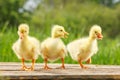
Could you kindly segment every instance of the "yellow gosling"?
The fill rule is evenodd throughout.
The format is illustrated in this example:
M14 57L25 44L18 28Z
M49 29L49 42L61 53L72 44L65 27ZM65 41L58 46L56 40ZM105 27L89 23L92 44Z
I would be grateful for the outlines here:
M103 38L102 33L101 27L97 25L93 25L95 26L92 26L89 33L89 37L81 38L77 40L75 40L71 42L67 45L67 49L70 54L70 55L74 61L75 60L78 61L82 69L83 68L89 68L85 66L81 63L84 61L88 62L86 63L91 63L91 58L96 52L97 54L98 48L97 43L97 39L102 39Z
M19 38L13 45L12 48L15 53L20 60L21 58L22 64L22 70L30 71L34 70L34 64L36 60L37 59L39 54L40 54L40 44L39 42L36 38L32 37L31 37L27 34L29 34L29 26L26 24L20 24L18 28L18 32ZM32 66L29 68L26 67L24 63L25 60L32 60Z
M62 66L60 68L64 69L65 68L64 63L64 58L67 54L67 50L65 45L61 39L59 38L66 38L68 34L64 29L64 27L58 25L54 25L51 32L51 37L48 38L41 43L41 52L42 56L44 59L45 64L44 69L51 69L51 68L47 66L48 59L50 61L56 61L57 59L61 59L62 63Z

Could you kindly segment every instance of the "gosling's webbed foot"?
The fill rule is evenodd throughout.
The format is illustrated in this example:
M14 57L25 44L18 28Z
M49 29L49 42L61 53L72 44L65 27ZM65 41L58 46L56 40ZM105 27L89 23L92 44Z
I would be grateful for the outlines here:
M45 71L46 70L48 70L53 69L47 66L44 66Z
M26 69L26 71L34 71L34 67L30 66L32 67Z
M26 66L22 66L21 70L26 70L28 68Z
M56 69L65 69L65 66L59 66L61 67L57 67Z
M83 69L88 69L90 67L84 66L80 67Z

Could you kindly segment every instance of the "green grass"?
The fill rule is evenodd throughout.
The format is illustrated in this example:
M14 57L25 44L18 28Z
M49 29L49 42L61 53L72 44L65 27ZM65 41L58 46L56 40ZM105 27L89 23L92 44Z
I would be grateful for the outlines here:
M119 65L120 63L120 58L119 60L120 56L119 58L120 54L120 50L119 52L120 48L120 46L119 39L116 39L112 40L104 38L101 42L100 40L98 46L99 44L99 50L97 54L93 56L93 63L98 64L112 64Z
M92 58L92 63L95 64L105 64L110 65L108 64L119 65L120 63L120 44L119 39L115 38L117 39L111 39L104 37L103 40L99 40L98 43L99 50L97 54L95 54ZM10 28L9 30L1 30L0 35L0 62L20 62L20 61L14 53L11 48L13 43L18 39L17 30L18 29L13 28L15 29ZM44 33L44 31L42 32L41 33L39 29L37 29L34 33L34 29L29 29L31 30L30 33L31 36L34 36L41 41L45 39L45 38L49 36L49 34ZM65 43L66 44L75 39L76 39L75 35L74 34L70 34L68 38L67 39L63 39ZM72 63L76 64L77 62L72 60L70 56L68 55L65 59L65 63L70 63L68 64ZM40 56L39 59L36 61L39 63L43 63L43 60ZM60 63L61 61L60 60L56 61L56 62ZM49 33L51 32L46 32Z

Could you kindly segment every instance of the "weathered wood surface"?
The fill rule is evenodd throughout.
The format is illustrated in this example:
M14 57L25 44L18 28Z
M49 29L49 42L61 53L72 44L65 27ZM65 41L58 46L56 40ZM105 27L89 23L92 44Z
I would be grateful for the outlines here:
M81 69L79 65L80 64L65 64L66 68L67 69L55 69L55 68L60 66L62 64L48 64L50 68L51 67L54 69L48 70L44 70L43 68L44 64L36 63L35 66L35 71L22 71L20 70L21 66L21 63L11 63L5 62L7 63L0 62L0 80L3 79L3 80L8 79L17 79L15 80L22 79L33 79L50 80L48 79L53 80L53 79L56 80L70 80L87 79L98 79L96 80L101 79L120 79L120 66L110 65L87 65L91 68L87 69ZM27 63L27 66L29 66L31 65Z

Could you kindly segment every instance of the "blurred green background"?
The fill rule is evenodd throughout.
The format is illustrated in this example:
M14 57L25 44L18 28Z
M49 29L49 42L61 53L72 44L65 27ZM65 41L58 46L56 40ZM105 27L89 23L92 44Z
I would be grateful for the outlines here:
M119 65L120 63L120 0L10 0L4 1L6 0L0 0L0 62L20 62L20 61L14 53L11 48L12 44L18 39L17 30L18 25L22 23L26 23L29 24L30 28L30 35L35 37L41 41L39 42L41 42L50 35L52 25L56 24L64 26L65 28L70 34L68 38L63 40L66 45L71 41L77 39L81 37L88 36L89 30L92 25L97 24L101 26L103 30L103 34L104 36L103 40L98 41L98 45L99 49L98 53L93 56L92 59L92 64L110 64ZM65 63L76 63L78 62L72 60L70 56L65 57ZM43 60L40 56L37 62L39 63L43 63ZM55 62L62 62L59 60Z

